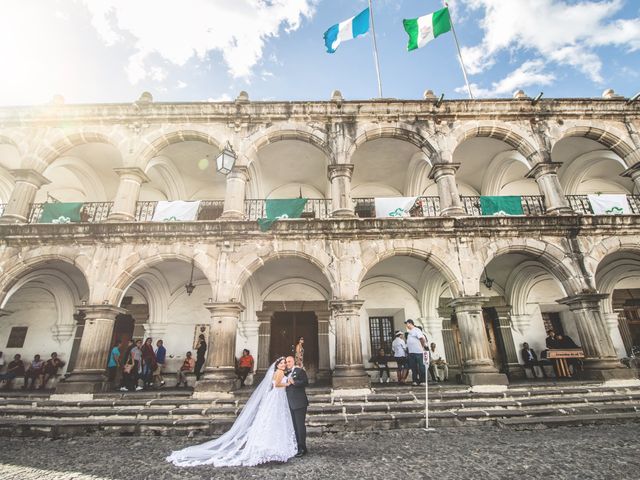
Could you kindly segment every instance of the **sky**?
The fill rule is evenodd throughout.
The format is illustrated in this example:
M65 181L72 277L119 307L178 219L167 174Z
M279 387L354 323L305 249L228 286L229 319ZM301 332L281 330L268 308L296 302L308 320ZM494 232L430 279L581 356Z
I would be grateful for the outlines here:
M0 105L47 104L56 95L62 95L67 103L128 103L136 100L144 90L151 92L156 102L231 101L244 89L252 100L328 100L333 90L340 90L346 100L365 100L378 97L371 34L343 43L334 54L326 53L322 34L331 26L355 15L367 6L367 0L0 0ZM607 87L628 98L640 90L640 0L449 0L451 13L474 94L479 98L509 98L520 88L533 97L543 90L546 97L599 97ZM450 99L468 97L452 33L446 33L420 50L406 52L408 38L402 27L402 18L415 18L443 7L439 0L372 0L384 98L420 99L427 88Z

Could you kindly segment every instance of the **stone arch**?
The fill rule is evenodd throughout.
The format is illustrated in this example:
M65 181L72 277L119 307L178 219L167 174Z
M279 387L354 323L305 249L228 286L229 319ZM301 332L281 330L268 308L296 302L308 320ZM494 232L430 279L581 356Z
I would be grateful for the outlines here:
M636 255L636 258L622 259L615 260L609 263L604 267L600 267L596 274L596 286L599 293L608 294L608 297L602 300L602 311L605 313L613 313L613 295L616 285L623 280L633 278L640 280L640 255Z
M319 293L326 301L330 300L331 296L331 292L327 291L323 286L316 282L306 279L302 277L291 277L286 279L278 281L266 288L262 293L262 298L267 299L271 293L275 292L275 291L284 286L292 284L301 284L309 287L313 289Z
M315 256L308 253L294 250L282 250L278 251L271 251L264 255L246 257L237 263L236 280L229 290L229 298L221 299L217 301L227 301L230 299L240 299L245 284L261 267L270 262L283 258L298 258L306 261L318 268L327 281L331 288L332 293L337 291L337 284L334 274L324 262Z
M535 143L526 132L520 130L517 126L499 122L492 122L485 124L476 124L472 126L464 125L456 129L450 134L453 138L453 144L451 150L451 155L464 142L472 138L492 138L503 142L510 146L521 154L531 166L543 161L542 157L535 147Z
M515 164L520 164L525 166L528 172L532 167L531 162L522 156L520 152L507 151L500 153L492 159L483 177L481 192L484 195L500 195L501 190L504 186L505 178L510 167Z
M173 144L191 141L196 141L206 143L213 146L218 149L222 149L222 142L206 132L190 129L178 129L166 132L150 134L141 140L143 146L136 155L136 166L144 170L147 168L147 164L165 148Z
M84 189L84 193L93 194L93 198L97 201L105 202L109 200L106 193L104 186L100 177L96 171L91 166L79 159L67 157L53 160L46 168L63 168L73 173Z
M507 254L523 254L531 260L538 262L553 276L561 283L567 295L574 295L584 290L586 281L580 274L575 272L575 267L570 259L563 250L549 243L539 240L527 239L527 241L517 242L502 240L493 241L480 249L478 257L485 259L474 264L473 280L479 288L480 279L483 271L494 259Z
M597 127L590 125L580 125L570 127L563 132L558 139L554 141L552 148L564 139L572 137L580 137L589 139L601 144L618 155L625 163L629 168L640 160L640 150L635 148L624 140L625 134L610 127L605 128Z
M407 125L399 124L395 126L387 126L377 125L373 127L368 127L358 135L348 149L347 156L349 163L353 163L353 157L359 148L367 142L379 139L394 139L408 142L412 144L422 151L431 161L435 163L441 160L440 153L419 130Z
M615 253L629 253L640 256L640 246L627 239L618 237L608 237L602 239L594 244L591 248L585 255L584 260L586 268L592 278L596 278L598 270L607 257Z
M324 132L304 125L297 125L294 127L284 127L279 125L275 125L265 130L260 130L247 139L245 145L242 150L243 154L239 159L248 166L256 161L259 150L271 144L282 141L301 141L309 144L320 150L324 155L327 160L327 164L335 163L334 156Z
M146 258L142 258L119 273L115 277L105 294L110 304L119 305L128 288L134 283L148 270L156 265L168 260L177 260L189 264L193 261L195 269L196 267L204 274L213 290L213 282L203 261L207 255L205 253L197 254L192 257L187 255L175 253L158 253Z
M178 200L186 198L186 188L183 178L174 164L165 157L157 156L148 161L145 168L145 173L149 173L152 168L156 168L163 182L166 189L165 193L168 200Z
M565 193L569 195L576 195L582 182L589 174L591 168L603 160L610 160L620 165L623 170L626 168L622 159L614 152L610 150L599 150L580 155L573 160L563 173L560 179L564 186Z
M378 253L375 256L363 261L362 268L357 276L356 281L359 289L365 276L378 264L387 259L398 256L406 256L423 260L436 269L445 279L454 297L460 295L463 291L462 284L453 271L449 267L446 262L433 253L411 247L400 247L386 250ZM421 303L422 299L418 297L418 301Z

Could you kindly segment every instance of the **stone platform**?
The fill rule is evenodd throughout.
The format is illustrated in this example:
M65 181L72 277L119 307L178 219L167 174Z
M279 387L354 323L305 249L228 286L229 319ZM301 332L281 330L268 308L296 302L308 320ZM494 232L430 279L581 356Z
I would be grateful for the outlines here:
M250 389L224 395L198 398L191 390L166 390L122 394L114 393L73 396L34 392L9 392L0 394L0 436L46 436L55 437L92 435L218 435L228 430L251 393ZM572 382L559 384L549 383L523 384L474 392L463 386L429 385L429 425L439 427L491 425L510 427L550 424L562 425L607 422L640 421L640 386L628 384L614 385ZM309 388L310 407L307 421L310 436L328 433L368 431L425 427L425 388L382 384L369 391L337 392L323 387Z

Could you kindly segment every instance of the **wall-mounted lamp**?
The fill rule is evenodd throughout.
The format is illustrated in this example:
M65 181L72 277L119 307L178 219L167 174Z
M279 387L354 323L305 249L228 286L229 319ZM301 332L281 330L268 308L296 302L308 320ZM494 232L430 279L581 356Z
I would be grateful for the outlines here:
M188 296L190 296L193 292L195 288L195 285L193 284L194 264L194 260L192 260L191 271L190 279L188 284L184 285Z
M483 273L483 277L484 277L481 281L486 287L488 289L492 289L492 287L494 280L488 276L487 271L485 266Z
M543 92L539 92L541 93L535 97L531 102L531 105L534 106L538 104L544 94Z
M222 174L226 175L231 172L235 164L237 156L228 140L223 149L216 159L217 171Z

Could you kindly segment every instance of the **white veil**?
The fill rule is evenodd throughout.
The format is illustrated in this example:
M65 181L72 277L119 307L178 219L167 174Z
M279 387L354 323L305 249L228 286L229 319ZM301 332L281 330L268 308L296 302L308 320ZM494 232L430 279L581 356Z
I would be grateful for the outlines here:
M205 465L223 466L236 464L238 458L242 452L247 440L248 434L263 400L273 387L273 377L275 366L283 357L277 360L270 366L264 378L249 399L230 430L217 439L177 451L173 451L170 456L166 457L167 461L182 467Z

